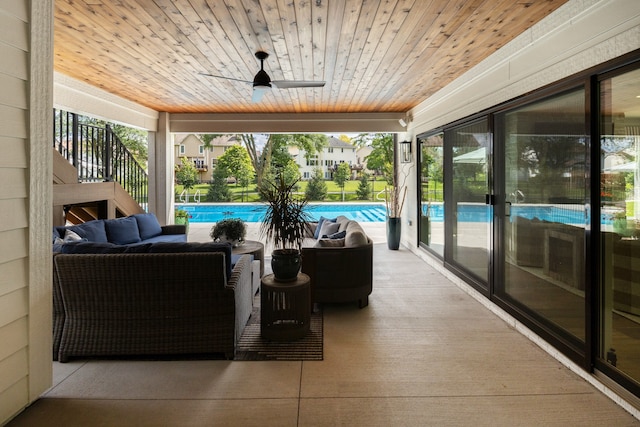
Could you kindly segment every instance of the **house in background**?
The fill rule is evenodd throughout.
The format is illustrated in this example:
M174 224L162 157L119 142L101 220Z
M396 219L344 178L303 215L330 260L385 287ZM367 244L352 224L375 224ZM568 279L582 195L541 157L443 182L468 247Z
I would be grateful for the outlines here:
M329 180L333 178L333 174L340 163L345 163L349 164L352 173L351 178L356 179L358 171L362 170L364 166L358 162L356 154L356 147L349 143L334 137L330 137L326 146L318 153L308 156L305 150L294 147L289 147L289 152L293 157L300 168L300 172L303 180L307 180L312 177L315 169L320 169L322 173L322 178Z
M212 140L208 148L200 135L194 134L174 134L174 165L181 165L181 159L184 157L193 162L199 173L199 182L211 182L213 171L218 160L230 146L241 144L235 135L222 135L217 137Z

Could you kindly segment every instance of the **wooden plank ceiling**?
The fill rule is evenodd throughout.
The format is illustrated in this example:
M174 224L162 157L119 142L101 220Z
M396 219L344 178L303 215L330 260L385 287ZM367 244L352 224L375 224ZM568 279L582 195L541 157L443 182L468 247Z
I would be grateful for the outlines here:
M54 67L57 71L158 111L172 112L245 113L264 113L405 112L421 102L559 7L567 0L147 0L55 0ZM252 84L205 76L203 72L251 82L261 65L254 55L257 50L271 54L263 66L273 80L324 80L324 88L273 89L258 103L252 102Z

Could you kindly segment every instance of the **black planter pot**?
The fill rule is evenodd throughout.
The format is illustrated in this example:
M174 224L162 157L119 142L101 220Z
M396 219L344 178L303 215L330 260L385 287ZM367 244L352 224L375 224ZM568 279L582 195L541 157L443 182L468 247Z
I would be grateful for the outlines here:
M277 249L272 252L271 266L276 280L281 282L286 281L292 281L296 279L301 266L301 259L300 252L296 249Z
M387 217L387 228L386 226L388 247L391 250L398 250L399 248L401 236L401 218L397 217Z

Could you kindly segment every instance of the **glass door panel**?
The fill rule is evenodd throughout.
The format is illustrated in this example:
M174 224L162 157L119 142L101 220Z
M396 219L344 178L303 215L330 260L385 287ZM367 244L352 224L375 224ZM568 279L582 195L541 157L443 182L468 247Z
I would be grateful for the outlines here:
M438 254L444 257L444 203L443 160L443 132L434 135L418 138L420 149L420 211L419 240L421 244L428 247Z
M500 190L506 203L500 210L502 217L499 222L503 227L501 270L504 277L495 283L495 292L549 322L584 342L585 337L585 308L584 275L587 180L587 144L585 116L585 94L583 89L542 101L496 116L497 132L504 155L501 174L504 178L504 187Z
M600 151L601 155L600 196L601 216L600 214L602 280L601 284L602 302L600 358L635 380L640 382L640 98L640 70L635 70L603 81L600 85L601 110L600 129Z
M490 234L492 219L492 209L486 199L490 191L489 183L490 177L490 140L487 119L446 130L445 139L451 150L451 199L446 202L447 209L450 213L452 259L455 263L481 280L484 285L488 287L490 259Z

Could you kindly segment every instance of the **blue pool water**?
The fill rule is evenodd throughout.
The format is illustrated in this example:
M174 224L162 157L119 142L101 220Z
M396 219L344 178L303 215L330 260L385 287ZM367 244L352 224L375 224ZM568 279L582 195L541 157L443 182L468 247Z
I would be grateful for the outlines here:
M190 216L189 221L195 223L216 222L226 218L239 218L247 222L261 222L266 208L265 204L257 203L231 204L215 203L202 203L200 204L182 204L175 207L186 210ZM312 220L316 221L322 216L329 218L334 218L339 215L343 215L353 220L361 222L384 222L386 217L385 205L381 203L362 204L358 203L309 203L308 212Z
M266 208L265 204L257 203L231 204L226 203L203 203L199 204L183 204L176 206L189 212L190 222L199 223L216 222L226 218L239 218L247 222L261 222ZM341 215L360 222L384 222L386 218L386 211L384 203L310 203L308 209L311 219L317 221L321 216L332 218ZM580 210L550 205L521 205L512 207L511 220L518 216L533 219L579 225L585 223L584 211ZM486 204L459 204L457 216L459 222L488 222L493 212ZM442 222L444 218L443 204L434 204L429 207L429 213L432 222Z
M535 205L524 205L512 206L510 218L512 222L516 217L523 217L529 219L537 219L543 221L555 222L579 225L584 225L587 220L583 210L573 206L572 207L559 205ZM492 208L484 204L460 204L458 207L457 218L459 222L488 222L493 214ZM444 209L442 203L434 203L429 208L429 215L432 222L442 222L444 219ZM425 205L422 210L426 212L427 209Z

